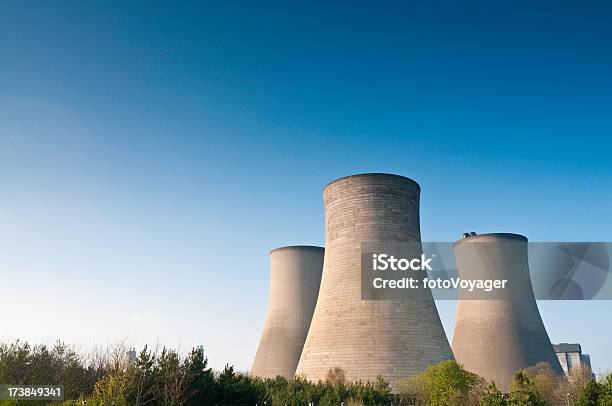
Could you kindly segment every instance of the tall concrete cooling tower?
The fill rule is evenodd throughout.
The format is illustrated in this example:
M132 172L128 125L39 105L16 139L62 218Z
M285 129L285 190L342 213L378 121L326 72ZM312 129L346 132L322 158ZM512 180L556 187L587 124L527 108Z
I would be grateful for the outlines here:
M266 320L259 346L251 370L251 374L264 378L273 378L279 375L288 378L293 378L311 321L319 290L323 265L324 251L323 247L307 246L290 246L275 249L270 252L270 262L271 278L269 299Z
M395 300L361 300L361 243L390 241L410 247L403 252L407 257L417 257L421 254L420 245L419 207L420 187L415 181L401 176L385 174L362 174L341 178L327 185L323 192L326 227L326 242L324 268L319 296L309 331L296 373L305 376L310 380L324 380L329 370L339 366L344 372L347 380L374 381L379 374L396 387L400 379L423 371L430 365L453 357L430 290L419 289Z
M469 236L454 243L454 250L459 277L467 279L496 279L508 281L506 287L478 297L478 301L465 297L470 294L460 292L452 348L457 361L470 371L478 374L489 381L494 381L501 390L507 390L516 371L544 362L548 363L556 374L562 374L562 370L540 316L533 292L528 263L527 238L516 234L495 233Z

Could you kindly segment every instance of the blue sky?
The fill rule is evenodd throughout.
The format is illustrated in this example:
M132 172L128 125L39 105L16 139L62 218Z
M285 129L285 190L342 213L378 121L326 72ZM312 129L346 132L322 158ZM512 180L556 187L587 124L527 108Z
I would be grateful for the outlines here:
M246 371L253 358L264 319L268 287L268 250L285 244L324 244L322 187L335 178L359 172L389 172L411 177L422 185L421 224L424 241L454 241L463 231L523 233L533 241L610 241L612 186L612 51L612 7L604 2L400 2L211 3L39 2L0 2L0 272L3 288L0 305L5 310L0 337L49 342L59 338L86 348L125 339L135 345L158 343L187 348L201 343L216 369L229 362ZM597 370L612 370L612 355L609 350L611 301L539 303L551 340L581 342ZM438 303L448 336L452 335L454 303Z

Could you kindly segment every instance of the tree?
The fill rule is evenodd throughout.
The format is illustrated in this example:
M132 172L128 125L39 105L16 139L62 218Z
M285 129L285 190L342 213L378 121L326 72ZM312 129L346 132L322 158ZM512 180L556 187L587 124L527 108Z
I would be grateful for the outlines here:
M600 404L598 400L600 392L599 384L592 378L587 384L580 396L576 404L578 406L597 406Z
M514 374L514 379L510 387L510 395L507 403L511 406L545 406L546 402L541 398L533 382L529 378L527 374L523 371L519 371Z
M236 373L233 366L226 365L224 369L217 379L217 403L220 405L249 405L262 404L266 400L269 404L269 399L265 395L265 389L260 380Z
M101 406L117 406L128 405L127 395L129 384L127 375L121 371L114 371L98 380L93 391L92 399L97 402Z
M424 372L401 382L400 389L408 397L414 399L416 405L441 406L446 406L452 404L469 404L471 399L470 392L476 389L484 384L484 380L479 376L468 371L454 361L448 360L439 363L430 367Z
M348 388L348 396L349 400L356 404L372 406L389 404L391 392L389 385L381 376L378 376L375 382L362 383L360 382L352 383Z
M345 383L346 379L344 370L338 367L334 367L333 369L329 369L326 375L326 377L325 381L328 383L333 384L331 385L338 383Z
M96 368L87 367L82 357L76 353L74 349L59 340L51 348L44 345L32 345L18 340L10 344L0 344L0 384L19 384L24 385L63 384L66 397L74 399L90 394L100 373Z
M481 395L480 404L482 406L506 406L507 402L502 393L499 391L494 382L492 382Z
M184 363L185 375L184 397L186 404L198 405L213 404L216 398L216 387L213 373L211 369L207 367L208 361L200 351L193 349L191 353Z
M136 359L135 364L130 370L131 374L131 378L130 403L132 403L136 406L146 405L152 402L156 399L155 386L156 377L155 364L155 355L149 350L146 344Z
M601 382L600 387L599 402L600 406L612 406L612 374L608 374Z
M558 393L557 389L566 378L563 376L559 376L554 372L549 363L545 362L540 362L534 366L526 369L524 371L538 394L541 400L548 404L553 404L564 403L564 399L558 399Z
M348 395L348 391L346 386L344 382L340 381L334 383L328 382L324 384L322 396L320 397L318 405L322 406L335 406L339 405L347 399Z
M316 385L308 381L302 377L297 377L294 379L288 380L280 375L275 378L266 380L263 383L266 389L267 397L270 399L271 405L276 406L276 405L297 406L306 405L309 403L314 401L315 395L314 389Z
M178 354L173 350L168 349L164 347L157 361L158 369L156 376L157 380L156 384L157 394L157 398L161 405L174 406L183 405L183 387L185 380L185 375L184 370L181 365L181 361Z
M573 373L569 378L565 377L560 378L554 392L554 402L550 402L553 404L573 405L575 404L588 383L592 378L590 371L584 370L579 373Z

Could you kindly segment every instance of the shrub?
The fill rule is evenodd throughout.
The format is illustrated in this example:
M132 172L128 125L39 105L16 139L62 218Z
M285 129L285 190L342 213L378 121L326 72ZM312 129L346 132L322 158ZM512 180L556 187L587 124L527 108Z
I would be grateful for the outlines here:
M499 391L494 382L492 382L483 392L481 396L480 403L481 406L507 406L507 402L502 393Z
M508 404L512 406L545 406L546 402L541 397L536 385L532 382L524 371L520 371L515 373L513 382L511 383Z
M445 406L453 404L471 404L474 400L471 392L479 390L485 381L477 375L467 371L460 365L455 362L449 360L437 364L430 367L424 372L400 382L400 391L413 400L416 405L441 406Z
M592 378L587 384L581 394L576 403L577 406L597 406L600 404L598 400L600 393L600 387L598 383Z
M600 406L612 406L612 374L608 374L602 381L600 388L600 394L599 398Z

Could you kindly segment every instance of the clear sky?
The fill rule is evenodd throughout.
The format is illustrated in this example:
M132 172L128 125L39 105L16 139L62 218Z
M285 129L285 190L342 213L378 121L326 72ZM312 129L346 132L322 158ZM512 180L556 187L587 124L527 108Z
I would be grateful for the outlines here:
M422 185L421 222L423 241L455 241L463 231L523 233L533 241L612 241L612 8L608 2L473 1L469 2L243 2L153 2L1 1L0 6L0 284L0 338L48 342L59 339L88 348L124 338L135 345L157 343L186 348L202 343L215 369L228 362L246 371L254 356L265 315L269 279L267 254L272 247L296 244L325 244L321 189L334 178L361 172L389 172L411 177ZM552 342L580 342L598 371L611 370L612 301L539 303ZM448 336L452 336L455 303L438 303Z

